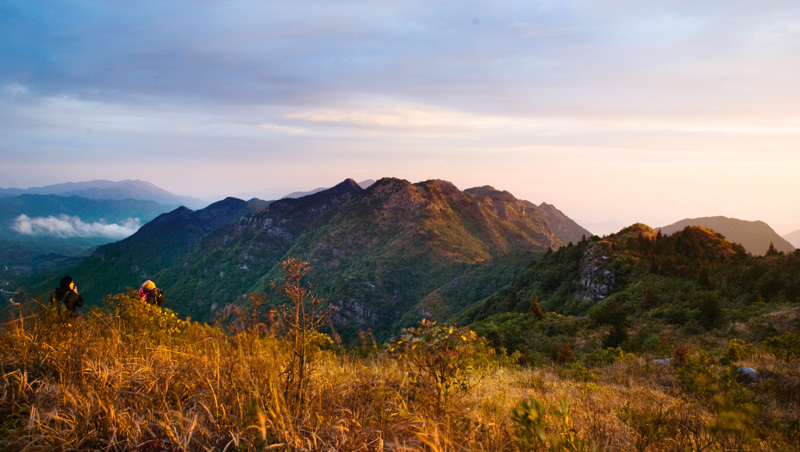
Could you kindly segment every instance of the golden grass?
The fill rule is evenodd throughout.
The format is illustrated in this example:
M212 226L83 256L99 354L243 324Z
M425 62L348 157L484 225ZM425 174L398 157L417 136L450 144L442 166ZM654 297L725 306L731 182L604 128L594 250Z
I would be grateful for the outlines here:
M732 428L716 434L709 427L722 413L713 395L691 394L679 388L675 367L650 365L644 357L629 355L619 361L596 369L596 379L576 379L556 365L533 368L491 364L469 373L467 390L453 393L442 410L433 406L418 382L413 382L394 358L379 354L361 358L346 352L316 351L306 409L298 413L283 400L281 372L288 361L288 345L259 333L224 334L220 329L193 324L170 334L145 329L148 325L133 325L119 317L95 313L65 325L42 315L20 314L0 328L0 449L19 451L103 450L114 451L304 451L518 451L517 428L510 415L513 406L532 397L553 408L566 399L571 409L571 432L604 451L636 451L745 450L784 451L800 449L800 367L795 363L783 363L762 355L741 362L761 370L762 383L743 389L761 410L751 434L738 433ZM557 435L556 416L548 417L547 434ZM717 375L726 370L716 365Z

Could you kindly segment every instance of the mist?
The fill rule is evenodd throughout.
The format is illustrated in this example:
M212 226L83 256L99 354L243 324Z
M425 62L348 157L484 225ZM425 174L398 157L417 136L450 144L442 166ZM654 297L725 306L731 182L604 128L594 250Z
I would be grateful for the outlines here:
M60 216L32 217L22 214L14 220L11 229L20 234L32 236L48 236L61 238L88 237L103 237L113 239L122 239L135 233L141 226L139 218L130 218L119 224L115 223L95 222L88 223L84 222L78 216L58 215Z

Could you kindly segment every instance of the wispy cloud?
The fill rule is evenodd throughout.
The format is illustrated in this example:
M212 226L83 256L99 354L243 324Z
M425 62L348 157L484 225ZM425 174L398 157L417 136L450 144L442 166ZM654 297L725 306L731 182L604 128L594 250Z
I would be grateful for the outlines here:
M113 239L120 239L131 235L139 229L141 221L137 218L130 218L120 224L99 222L85 223L79 217L66 215L42 217L29 217L23 214L15 219L11 228L19 234L34 236L49 236L63 238L86 237L103 237Z

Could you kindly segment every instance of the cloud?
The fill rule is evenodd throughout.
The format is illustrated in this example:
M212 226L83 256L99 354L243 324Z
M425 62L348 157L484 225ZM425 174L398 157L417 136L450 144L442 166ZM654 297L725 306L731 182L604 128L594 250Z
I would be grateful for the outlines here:
M85 237L103 237L113 239L122 239L135 233L140 228L140 220L136 218L130 218L120 224L99 222L85 223L77 216L64 215L32 218L22 214L14 220L11 229L20 234L34 236L49 236L62 238Z

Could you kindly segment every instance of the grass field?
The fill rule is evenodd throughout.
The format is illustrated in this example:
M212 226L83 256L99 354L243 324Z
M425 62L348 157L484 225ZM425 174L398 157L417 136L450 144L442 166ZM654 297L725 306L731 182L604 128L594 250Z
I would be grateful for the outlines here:
M693 347L682 348L670 365L651 364L650 358L610 349L602 360L590 363L577 356L575 361L534 367L517 365L510 357L493 355L480 338L461 330L428 324L385 346L366 341L350 348L333 347L318 334L308 334L302 382L294 366L297 343L276 326L253 322L233 331L178 319L171 311L142 304L132 293L108 297L108 310L97 309L69 322L60 321L48 309L19 305L0 330L0 448L13 451L105 450L116 451L304 451L582 451L727 451L744 450L787 451L800 449L800 368L789 354L781 361L760 347L749 347L727 358ZM732 369L742 365L758 368L761 380L752 386L738 383Z

